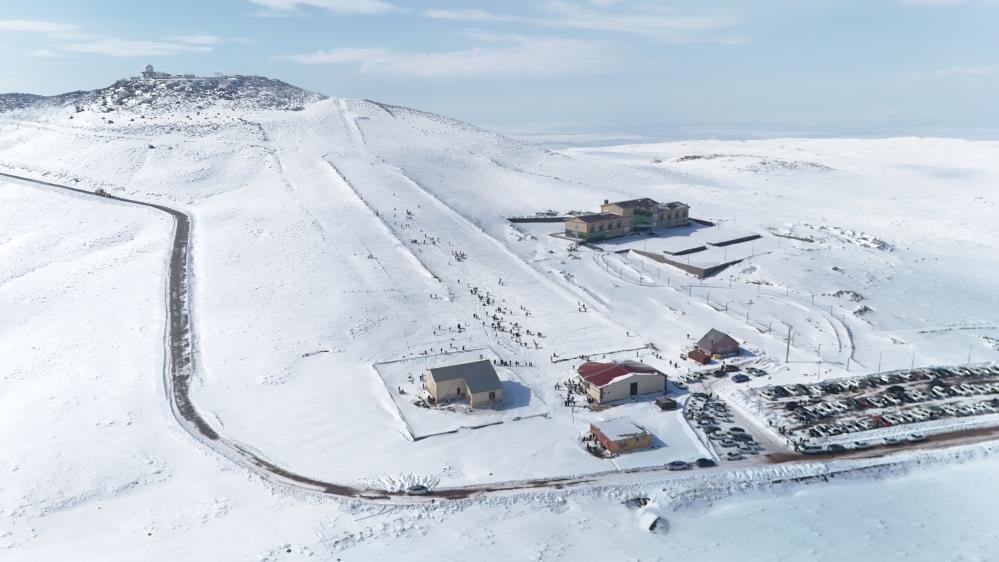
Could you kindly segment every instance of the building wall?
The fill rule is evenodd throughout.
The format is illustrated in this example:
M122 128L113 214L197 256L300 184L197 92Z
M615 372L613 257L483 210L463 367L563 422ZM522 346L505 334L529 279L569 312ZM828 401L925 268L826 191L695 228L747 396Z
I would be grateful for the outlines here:
M618 379L600 389L583 381L588 395L598 402L603 403L619 400L626 399L630 396L630 385L634 382L638 382L638 394L662 393L666 388L666 375L642 374L632 374Z
M463 379L456 379L435 383L428 370L425 376L425 386L434 398L439 402L459 395L459 389L461 397L468 395L467 387Z
M656 226L660 228L666 228L680 226L684 226L689 224L689 207L682 207L674 210L664 210L657 213L656 222Z
M646 433L639 436L616 440L612 440L608 438L599 431L594 431L598 441L606 447L610 452L619 452L636 449L651 447L652 443L652 438L651 434Z
M497 389L493 391L487 391L473 394L470 395L470 404L473 408L486 407L490 406L492 401L493 400L502 401L502 389ZM494 398L490 398L490 392L495 392Z
M717 345L714 350L709 350L701 348L706 354L713 355L718 355L723 358L733 357L739 354L739 347L736 343L736 345L725 346L721 345Z
M601 205L601 212L614 214L623 217L632 217L635 208L625 208L621 207L614 203L607 203Z
M588 223L581 220L575 220L571 219L565 222L565 234L570 237L588 240L595 240L626 235L631 232L631 222L629 218L621 217L614 218L603 221Z

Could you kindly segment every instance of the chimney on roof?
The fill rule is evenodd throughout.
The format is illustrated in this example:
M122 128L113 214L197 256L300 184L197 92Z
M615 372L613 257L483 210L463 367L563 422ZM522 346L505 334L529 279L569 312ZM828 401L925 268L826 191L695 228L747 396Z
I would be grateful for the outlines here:
M609 199L605 199L604 202L605 206L607 204L609 204Z

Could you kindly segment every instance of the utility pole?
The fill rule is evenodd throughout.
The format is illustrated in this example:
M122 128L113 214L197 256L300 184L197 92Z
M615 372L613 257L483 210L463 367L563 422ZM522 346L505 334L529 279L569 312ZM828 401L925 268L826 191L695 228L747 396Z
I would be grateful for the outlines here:
M880 374L881 370L882 360L883 353L879 353L879 356L877 373Z
M791 327L789 324L788 328L787 345L786 350L785 363L789 362L789 355L791 339Z
M846 365L846 369L849 373L850 367L850 363L851 357L848 356L847 358Z
M910 371L914 370L915 352L916 351L913 351L910 366Z
M973 346L971 345L969 345L968 357L967 364L969 364L971 363L972 355L972 350Z

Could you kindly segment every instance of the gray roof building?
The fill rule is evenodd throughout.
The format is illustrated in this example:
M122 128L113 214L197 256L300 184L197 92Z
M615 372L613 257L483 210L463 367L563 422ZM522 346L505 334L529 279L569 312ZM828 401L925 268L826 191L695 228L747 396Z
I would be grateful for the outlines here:
M733 356L738 354L740 350L740 346L736 340L730 336L716 329L712 328L698 342L697 347L709 355L717 354L723 357Z
M501 384L496 372L490 360L484 359L477 361L456 365L452 365L430 369L429 372L435 383L460 379L464 381L469 393L474 394L496 390L501 388Z

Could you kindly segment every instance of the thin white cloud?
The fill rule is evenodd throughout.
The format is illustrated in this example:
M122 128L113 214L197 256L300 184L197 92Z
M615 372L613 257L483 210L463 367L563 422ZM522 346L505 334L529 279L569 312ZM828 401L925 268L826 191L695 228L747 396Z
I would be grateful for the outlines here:
M203 52L212 51L211 47L203 45L193 45L174 42L148 41L134 41L111 37L106 37L87 42L73 43L62 46L63 50L79 53L98 54L117 57L138 57L174 55L187 52Z
M468 77L487 78L595 74L610 68L614 59L609 44L597 41L583 41L552 37L527 37L519 35L479 35L478 39L490 45L471 49L436 52L402 52L390 49L374 48L341 48L317 52L273 57L303 64L356 64L361 72L382 75L428 77Z
M734 17L722 15L698 15L682 13L653 4L642 4L622 10L612 9L617 3L612 1L591 1L591 6L567 0L546 0L540 4L541 14L528 16L495 13L479 9L450 10L444 9L427 9L422 14L428 18L470 22L513 22L538 27L600 31L647 36L674 42L714 42L722 44L744 44L750 40L744 36L732 35L727 31L739 23Z
M225 42L225 39L218 36L207 34L197 34L195 35L179 36L170 38L171 41L187 44L198 45L216 45Z
M46 45L26 52L27 57L48 58L64 56L70 53L98 54L119 57L161 56L195 52L205 52L213 50L213 46L224 43L249 43L247 39L237 38L229 39L209 34L197 34L175 37L164 40L130 40L117 37L90 33L76 25L38 20L24 20L0 19L0 31L24 32L40 34L46 41Z
M956 65L948 67L937 69L906 72L899 75L905 79L932 79L948 77L974 77L991 76L996 74L998 69L994 66L966 66Z
M898 4L906 6L932 6L953 5L965 3L965 0L898 0Z
M27 56L31 57L40 58L61 58L67 56L63 53L44 48L40 48L38 49L34 49L28 52Z
M291 12L301 7L313 7L344 15L359 14L377 14L402 10L397 6L383 0L248 0L254 4L265 8L270 11L264 14L284 13Z
M45 33L68 32L77 29L76 25L36 20L24 20L0 19L0 31L14 31L40 33Z

